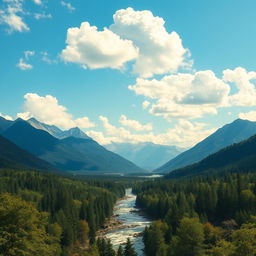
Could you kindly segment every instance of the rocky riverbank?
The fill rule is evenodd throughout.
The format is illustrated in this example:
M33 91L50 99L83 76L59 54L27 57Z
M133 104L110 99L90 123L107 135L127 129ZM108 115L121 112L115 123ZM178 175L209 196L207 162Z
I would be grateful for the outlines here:
M106 238L111 240L115 250L117 250L119 245L124 245L129 237L133 244L138 256L144 256L143 250L144 246L142 236L144 230L146 226L150 224L151 221L147 218L146 218L144 213L140 209L136 208L136 195L132 194L131 189L127 189L125 197L117 201L114 210L114 214L106 223L102 228L102 229L97 232L97 236Z

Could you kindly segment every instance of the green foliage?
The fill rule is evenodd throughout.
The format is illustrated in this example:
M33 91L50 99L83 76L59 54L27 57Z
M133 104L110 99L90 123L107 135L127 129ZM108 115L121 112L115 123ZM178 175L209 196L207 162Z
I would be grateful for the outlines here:
M118 197L124 195L124 188L119 184L102 181L80 181L51 174L37 172L6 170L0 170L0 195L4 195L6 192L18 196L27 201L26 207L31 206L39 215L31 213L32 216L44 216L43 212L47 212L47 218L41 220L42 226L49 238L51 242L46 242L51 248L56 247L54 254L65 256L70 254L79 256L88 251L94 251L95 256L98 253L96 249L89 248L89 240L93 246L95 238L95 233L100 228L107 218L111 216L114 203ZM15 236L16 230L12 228L13 235ZM1 221L0 229L5 224ZM2 208L3 213L8 209ZM28 256L37 254L33 254L27 253ZM0 236L3 242L4 237ZM46 245L44 250L48 250ZM52 255L50 251L47 255ZM45 255L42 251L41 256ZM20 242L19 246L23 246ZM38 250L42 250L37 246ZM19 255L23 256L23 254L15 254Z
M38 256L47 256L60 255L59 236L55 233L50 234L46 232L47 220L47 215L38 211L32 204L22 200L18 197L7 194L0 194L0 247L1 255L6 256L14 256L18 255L23 256L27 256L31 255Z
M173 237L172 242L171 248L173 248L174 254L174 255L185 256L198 256L202 255L204 237L203 226L199 221L198 219L194 218L183 218L177 230L176 236Z
M117 252L117 256L124 256L124 253L123 248L120 244Z
M179 180L161 180L153 182L147 182L139 183L134 186L134 190L137 194L137 206L141 207L151 216L162 221L153 222L151 226L146 228L143 237L145 248L146 256L166 255L171 256L194 256L198 255L225 256L251 256L256 255L255 241L256 223L256 182L256 174L249 173L245 174L229 174L222 176L217 176L201 177ZM165 228L159 228L164 225L168 226Z
M247 256L251 256L256 255L256 225L254 224L246 224L242 225L241 229L234 231L231 236L232 241L235 248L233 255L234 256L241 256L239 255Z
M137 256L137 255L129 238L128 237L124 250L124 256Z
M166 223L159 221L155 221L150 227L145 229L143 239L145 246L145 251L148 256L162 255L164 256L166 253L165 238L165 234L166 234L168 230L168 226Z

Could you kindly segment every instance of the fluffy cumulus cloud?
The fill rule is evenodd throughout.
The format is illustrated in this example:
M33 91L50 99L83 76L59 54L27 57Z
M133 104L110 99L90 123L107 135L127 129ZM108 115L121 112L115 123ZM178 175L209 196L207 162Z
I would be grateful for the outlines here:
M200 71L193 74L177 73L179 74L164 76L161 80L138 78L135 84L130 86L129 89L134 91L138 95L142 95L154 101L149 110L150 113L158 116L162 116L166 118L197 118L201 117L205 114L217 114L216 107L225 104L228 93L229 95L230 88L228 84L224 83L221 79L217 78L213 72L209 70L204 71ZM146 101L147 106L150 104Z
M233 70L228 69L223 71L223 79L225 82L232 83L234 87L235 85L237 92L236 92L229 97L229 105L234 106L256 106L256 91L255 84L256 76L256 72L253 71L249 72L245 69L241 67L238 67Z
M168 33L165 27L165 23L164 19L153 15L151 11L143 10L145 11L136 11L131 8L118 10L114 15L114 24L110 26L111 30L120 36L125 39L131 40L135 46L139 49L139 55L134 66L134 72L139 74L144 77L149 77L155 74L160 74L177 71L179 67L189 65L185 61L185 56L188 50L183 47L181 37L175 32Z
M161 100L158 100L156 103L152 104L151 108L149 109L149 113L150 113L156 116L161 116L165 118L166 120L179 119L189 119L200 118L204 116L206 114L213 114L211 115L217 114L217 111L215 107L207 105L201 106L203 105L198 105L178 104L172 101L164 100L165 99Z
M72 115L68 113L67 108L59 104L58 99L50 95L47 95L43 97L33 93L27 93L24 97L25 101L24 106L25 113L20 113L16 116L26 119L33 117L46 124L60 126L61 128L68 129L77 126L81 128L90 128L96 125L90 121L87 117L77 118L79 119L73 119Z
M119 120L120 124L132 130L139 131L149 131L153 130L152 124L148 123L149 124L142 124L138 121L136 120L132 120L128 119L125 115L121 115Z
M62 51L61 56L65 61L77 63L93 69L100 68L115 68L119 69L123 67L125 63L134 60L135 62L133 68L134 72L144 77L149 77L155 74L162 74L176 71L181 67L188 66L189 64L186 59L188 50L183 47L181 37L175 32L168 33L165 28L165 22L161 17L156 17L149 11L136 11L130 8L119 10L113 15L114 22L109 28L106 28L102 31L98 31L97 27L91 25L87 22L83 22L79 28L69 28L67 34L67 47Z
M239 118L251 121L256 122L256 111L250 111L248 112L244 112L239 114Z
M88 135L93 138L97 141L102 144L109 144L113 142L124 143L152 142L157 144L168 145L174 145L182 147L190 147L203 139L212 133L217 129L211 129L207 128L206 124L197 122L192 123L192 122L185 120L179 120L173 128L169 129L164 133L156 134L152 132L136 133L132 132L124 127L119 127L112 125L107 117L101 116L98 118L101 120L104 131L96 131L92 130L87 132Z
M110 67L111 68L118 69L122 68L125 63L136 58L138 53L136 49L131 41L122 39L117 35L105 27L103 31L99 31L96 26L92 26L87 22L83 22L79 28L69 28L67 33L66 48L62 51L61 56L65 62L72 62L80 64L85 67L93 69Z

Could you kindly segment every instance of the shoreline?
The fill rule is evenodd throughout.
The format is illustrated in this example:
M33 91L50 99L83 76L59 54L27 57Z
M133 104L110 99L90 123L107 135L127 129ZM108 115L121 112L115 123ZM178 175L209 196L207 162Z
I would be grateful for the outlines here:
M116 231L127 228L133 228L138 226L137 224L127 225L123 223L125 222L119 219L118 220L119 214L113 214L106 222L103 227L96 232L96 237L105 237L106 232L107 233ZM119 209L121 209L117 206L121 204L121 201L131 198L131 196L127 195L125 195L125 196L117 200L117 201L114 207L113 212L115 212ZM131 210L131 212L134 212L136 210Z

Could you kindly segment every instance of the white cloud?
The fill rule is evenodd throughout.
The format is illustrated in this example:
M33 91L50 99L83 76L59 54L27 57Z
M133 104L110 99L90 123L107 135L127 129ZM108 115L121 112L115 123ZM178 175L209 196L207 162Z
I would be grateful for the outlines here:
M149 124L144 124L144 125L139 122L140 121L135 120L131 120L127 119L128 118L124 115L121 115L119 120L120 124L132 130L137 131L151 131L153 129L152 124L148 123Z
M148 101L144 101L142 104L143 109L147 109L150 105L151 103Z
M216 131L216 128L213 128L207 129L207 125L203 123L197 122L191 122L187 120L179 120L177 124L172 128L170 129L165 133L157 135L157 138L159 142L163 142L161 144L171 145L175 145L180 147L184 147L186 148L194 146L197 143L201 141Z
M23 16L24 13L22 3L24 2L21 0L5 0L2 2L7 3L7 5L4 9L0 10L0 24L6 24L9 28L8 32L19 31L17 32L29 31L29 27L27 25L24 21L22 16Z
M238 91L230 96L229 99L229 105L234 106L256 106L256 92L255 85L256 84L251 81L256 79L256 72L247 72L245 68L239 67L238 67L233 70L228 69L223 71L223 80L226 82L233 83Z
M185 61L185 56L189 51L183 47L181 37L175 32L168 33L166 30L164 18L153 16L152 12L147 10L141 11L136 11L131 8L118 10L114 15L114 24L110 26L110 29L121 37L121 38L131 40L135 46L139 48L139 55L134 66L134 72L139 74L144 77L149 77L155 74L162 74L172 72L176 72L181 67L189 65L189 63Z
M29 112L24 112L22 113L17 113L17 118L21 118L22 119L27 120L33 117L33 115Z
M51 14L39 13L35 13L34 15L35 19L39 20L42 19L51 19L52 17L52 15Z
M113 137L106 137L103 132L95 131L91 130L86 132L87 135L92 138L100 144L103 145L111 144L113 142L119 142L117 138Z
M19 69L24 70L31 70L33 67L31 64L24 62L23 58L20 58L18 63L17 66Z
M24 70L30 70L34 67L30 64L26 62L29 61L30 57L35 55L35 51L31 51L27 50L28 51L24 51L24 56L25 60L22 58L20 58L18 64L16 65L19 69Z
M175 75L168 75L159 80L155 79L148 79L138 78L135 85L129 85L129 89L134 91L138 95L142 95L154 101L149 110L150 113L158 116L162 116L167 119L174 118L199 118L206 114L216 114L217 112L216 108L226 103L227 97L230 90L229 85L225 83L220 79L219 80L211 70L197 72L194 74L189 74L179 73ZM146 106L150 105L146 102Z
M25 101L24 106L25 113L20 113L16 116L26 119L33 117L46 124L60 126L61 128L68 129L77 126L81 128L90 128L96 125L90 121L87 117L77 118L79 119L73 119L72 115L68 113L67 108L59 104L58 99L50 95L46 95L45 97L40 96L34 93L27 93L24 97Z
M178 104L172 101L170 101L163 99L159 99L154 105L153 103L151 107L148 112L156 116L161 116L165 118L166 120L177 119L191 119L204 117L202 116L206 114L210 114L214 115L218 113L216 107L207 105L198 105Z
M49 56L48 52L45 51L40 53L41 55L41 59L42 61L47 63L50 64L56 64L58 61L55 59L51 59Z
M12 117L8 115L4 115L1 113L0 112L0 116L6 119L7 120L13 121L12 120L14 119Z
M24 51L24 55L26 60L28 60L30 56L34 56L35 55L35 51L31 51L27 50L29 51Z
M88 117L81 117L83 118L78 118L74 120L74 122L76 125L77 126L81 128L88 128L95 127L96 125L90 121Z
M65 62L72 62L80 64L85 67L88 67L92 69L100 68L104 68L108 67L118 69L122 68L126 62L132 60L137 57L137 51L134 47L131 41L122 39L117 35L105 27L103 31L98 31L97 27L91 25L87 22L83 22L79 28L69 28L67 33L66 48L62 51L61 56Z
M42 5L42 1L40 0L33 0L34 3L38 5Z
M250 111L248 112L240 113L239 116L239 118L251 121L256 122L256 111Z
M92 130L87 132L88 135L97 141L101 144L110 144L111 142L126 143L153 142L151 143L166 145L175 145L181 147L190 147L202 140L211 134L217 130L215 129L207 129L207 125L203 123L195 122L193 123L186 120L179 120L177 124L172 128L167 130L165 133L155 134L151 132L141 134L133 133L123 127L117 127L111 124L110 123L107 117L101 116L99 118L101 121L105 132L94 131Z
M66 2L62 1L60 2L62 6L67 8L68 10L72 12L73 11L75 11L75 7L72 6L71 3Z
M186 56L190 52L183 47L181 37L175 32L168 33L164 26L165 22L162 18L156 17L149 11L136 11L131 8L119 10L113 16L114 22L109 29L105 27L103 31L98 31L96 26L92 26L87 22L83 22L80 28L69 28L67 34L67 47L62 52L61 56L65 61L77 63L93 69L100 68L115 68L119 69L123 67L125 63L134 60L135 62L133 67L134 72L144 77L149 77L155 74L162 74L171 72L175 72L181 67L188 67L191 63L187 61Z

